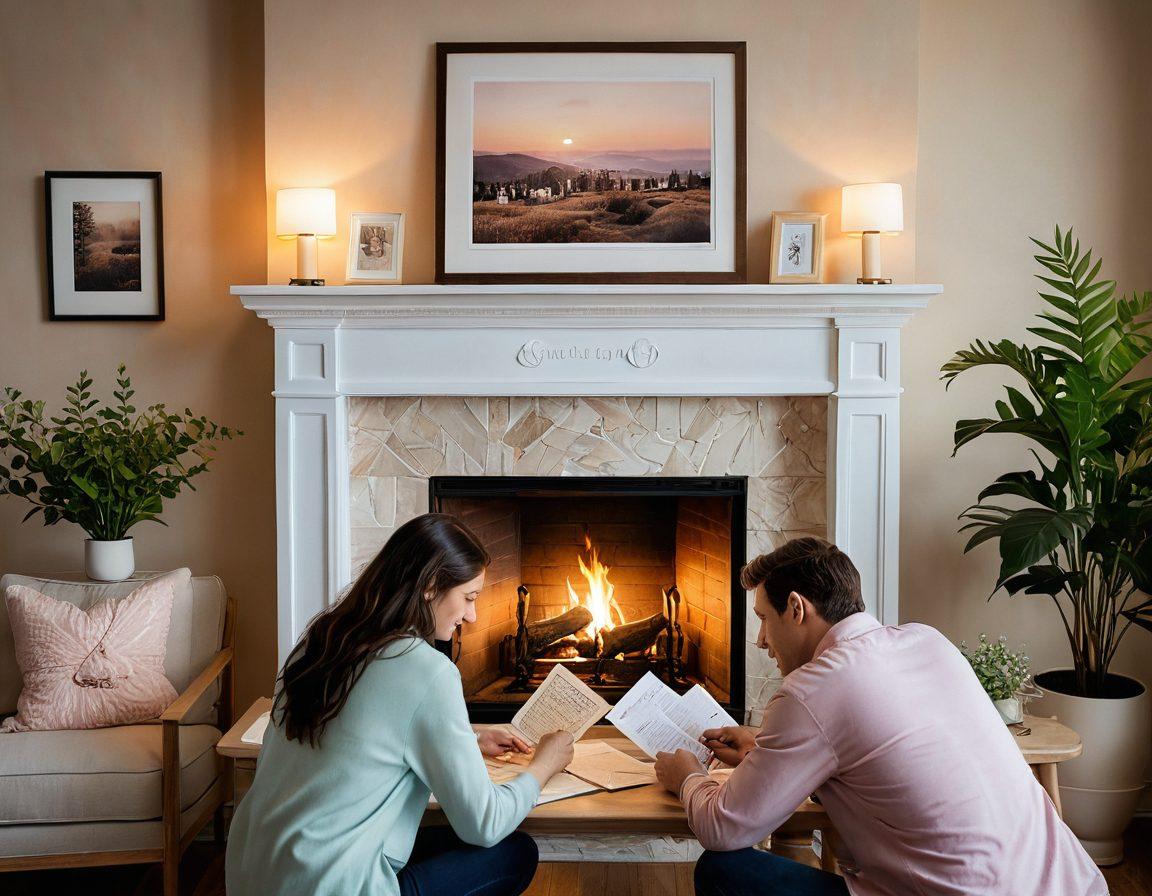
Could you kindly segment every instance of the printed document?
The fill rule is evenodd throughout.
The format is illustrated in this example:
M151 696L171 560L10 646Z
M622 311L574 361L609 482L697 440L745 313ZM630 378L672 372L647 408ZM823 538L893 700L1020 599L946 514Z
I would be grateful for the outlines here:
M653 758L658 753L684 749L693 753L703 762L708 762L712 753L698 741L702 732L708 728L738 725L703 687L696 685L683 695L679 695L649 671L617 704L608 714L608 719L638 746Z
M536 745L545 734L560 730L570 731L576 741L612 707L576 676L558 663L511 721L512 726L531 744Z

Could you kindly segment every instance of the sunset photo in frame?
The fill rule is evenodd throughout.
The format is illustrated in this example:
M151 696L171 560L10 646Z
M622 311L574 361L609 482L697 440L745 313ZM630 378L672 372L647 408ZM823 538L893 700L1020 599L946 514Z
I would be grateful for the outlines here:
M745 283L745 47L743 43L438 44L437 282L448 283Z

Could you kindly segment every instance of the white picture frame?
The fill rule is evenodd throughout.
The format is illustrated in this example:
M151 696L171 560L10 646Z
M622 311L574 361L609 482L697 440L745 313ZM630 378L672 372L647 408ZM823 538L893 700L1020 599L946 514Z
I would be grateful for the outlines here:
M353 282L401 282L404 239L404 213L355 212L351 214L347 263L346 280Z

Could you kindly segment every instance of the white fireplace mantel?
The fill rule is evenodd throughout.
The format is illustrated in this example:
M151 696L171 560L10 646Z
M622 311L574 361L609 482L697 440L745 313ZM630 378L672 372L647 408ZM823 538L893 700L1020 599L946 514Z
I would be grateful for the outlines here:
M231 292L275 329L275 358L279 651L282 662L312 615L330 603L351 578L346 402L349 396L727 396L828 395L828 534L859 566L867 608L887 623L898 620L900 328L943 289L938 285L859 286L852 284L815 285L367 286L318 287L233 286Z

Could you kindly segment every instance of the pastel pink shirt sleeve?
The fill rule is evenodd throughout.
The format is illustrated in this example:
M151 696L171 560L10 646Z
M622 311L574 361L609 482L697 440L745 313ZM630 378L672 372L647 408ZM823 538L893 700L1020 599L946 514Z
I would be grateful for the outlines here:
M748 847L760 841L781 825L803 802L835 772L838 762L831 745L807 708L791 695L781 690L772 698L764 711L762 728L755 745L725 783L700 775L689 778L683 784L680 795L691 829L705 849L727 851Z

